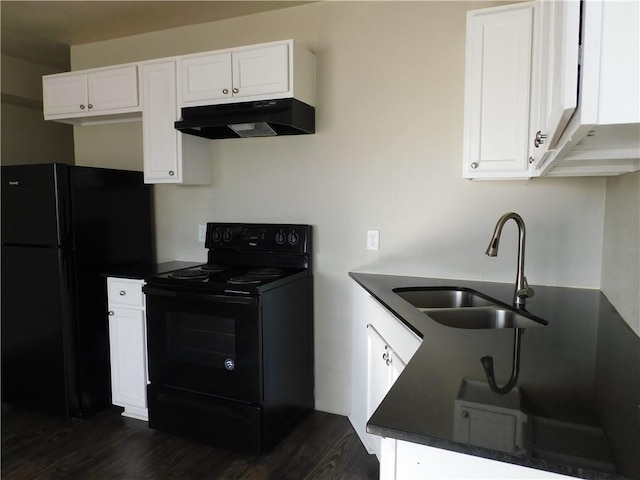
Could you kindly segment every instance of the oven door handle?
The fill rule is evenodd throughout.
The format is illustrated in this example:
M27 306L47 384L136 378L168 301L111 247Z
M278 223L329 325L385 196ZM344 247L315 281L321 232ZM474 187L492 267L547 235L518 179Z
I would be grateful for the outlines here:
M225 303L230 303L248 305L256 305L259 300L255 297L244 297L232 295L228 295L204 293L196 293L162 289L150 287L148 285L143 287L143 292L147 295L154 295L189 300Z

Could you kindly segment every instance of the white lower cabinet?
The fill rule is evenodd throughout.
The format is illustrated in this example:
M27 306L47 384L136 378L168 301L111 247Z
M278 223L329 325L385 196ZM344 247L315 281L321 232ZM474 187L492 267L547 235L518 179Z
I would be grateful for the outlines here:
M387 342L378 332L371 323L367 327L368 338L367 353L367 418L371 417L401 373L406 365L398 355ZM372 434L370 446L374 453L380 458L381 442L381 437Z
M109 317L109 329L112 399L112 404L124 407L122 415L148 421L146 391L148 376L146 346L146 321L144 297L142 290L144 284L143 280L108 277L107 282Z
M421 342L420 338L405 326L362 288L354 285L354 317L356 321L353 331L352 384L350 413L349 418L353 426L369 453L375 453L380 459L381 449L381 437L366 433L366 423L384 398L401 373L407 363L420 346Z
M574 480L576 478L554 473L530 468L490 459L463 454L439 448L384 437L382 441L382 452L380 464L380 480L431 480L458 479L527 480Z

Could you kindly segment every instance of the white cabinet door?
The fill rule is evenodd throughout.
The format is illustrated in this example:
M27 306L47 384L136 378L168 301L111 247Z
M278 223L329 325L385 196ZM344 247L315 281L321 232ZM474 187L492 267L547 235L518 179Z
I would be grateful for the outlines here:
M180 105L185 106L195 106L210 103L216 104L242 101L244 99L267 98L273 95L292 93L291 84L291 69L289 43L260 46L253 48L243 48L222 52L217 52L183 58L180 62L181 76L181 92Z
M182 103L186 105L195 102L206 100L214 100L232 97L232 80L231 53L218 53L186 58L181 60L182 90Z
M383 441L383 459L381 463L380 480L431 480L456 479L479 480L483 479L506 480L522 479L533 480L571 480L575 478L555 473L517 465L495 460L455 452L449 450L392 439L386 437Z
M367 325L367 338L368 342L367 355L368 360L367 381L367 420L371 417L401 373L405 366L405 364L391 347L372 325ZM374 435L369 435L370 439L370 447L380 460L381 454L381 437Z
M123 67L100 69L80 73L58 74L43 77L43 109L45 117L53 116L57 119L90 116L102 113L133 111L139 104L137 70L137 65L128 65Z
M146 346L145 315L143 310L136 309L118 308L110 309L109 323L110 355L112 378L112 400L113 404L125 407L130 413L138 411L143 418L146 414L146 393L147 379ZM138 418L142 417L134 415L129 415Z
M45 116L49 115L68 114L75 114L84 113L87 108L88 99L87 74L69 74L60 76L43 77L43 108Z
M640 2L591 0L582 3L581 34L582 45L579 90L579 104L555 148L554 155L542 166L544 175L554 176L616 175L640 170L640 88L640 30L638 20L640 13Z
M289 59L288 44L278 44L280 45L267 46L253 49L234 52L232 56L233 74L233 93L235 97L246 97L285 92L289 90Z
M500 7L469 11L467 20L465 99L465 115L463 149L463 177L468 178L528 177L529 125L534 9L536 5L532 2Z
M174 127L174 122L178 119L176 99L176 61L166 61L157 63L145 64L141 67L143 120L143 147L144 179L145 183L180 183L182 179L181 163L179 159L178 131Z
M367 325L367 332L367 418L370 418L388 392L390 380L390 370L386 362L389 357L391 350L385 341L379 334L372 325Z
M137 66L133 65L87 73L88 95L88 109L95 111L103 111L138 106L138 89Z
M109 335L112 393L112 404L124 407L122 415L143 420L148 420L146 389L148 381L148 375L146 351L146 323L144 295L142 291L144 280L134 279L107 277L107 294L109 310Z
M210 143L208 139L181 134L173 125L178 118L176 75L177 68L175 59L156 63L146 63L141 66L144 179L146 183L210 184L211 178L211 160Z
M420 338L361 287L353 284L353 317L355 321L353 328L351 374L351 399L349 419L366 449L371 453L380 454L380 437L366 432L366 425L371 415L379 405L408 362L422 344Z
M530 140L535 145L531 152L534 168L542 173L541 169L546 163L545 154L557 144L577 106L578 94L580 4L578 0L540 2L541 36L538 64L538 75L532 96L532 108L538 108L538 112L531 112L537 117L532 123Z

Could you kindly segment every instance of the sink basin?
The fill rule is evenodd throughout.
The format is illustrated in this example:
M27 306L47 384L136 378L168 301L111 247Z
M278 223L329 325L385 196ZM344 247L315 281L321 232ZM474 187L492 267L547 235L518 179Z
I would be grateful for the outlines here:
M493 329L516 328L528 328L544 326L545 324L524 316L512 310L498 307L479 307L481 308L449 309L436 309L425 311L428 316L437 322L443 325L456 328L471 329Z
M528 328L544 326L548 323L541 319L525 315L473 290L460 287L417 287L413 288L398 288L393 290L396 294L427 315L435 321L445 326L464 329L485 329Z
M472 290L463 288L445 288L437 287L433 288L427 287L425 288L399 288L392 290L398 295L420 310L438 308L457 308L478 307L493 306L496 304L491 299L480 294Z

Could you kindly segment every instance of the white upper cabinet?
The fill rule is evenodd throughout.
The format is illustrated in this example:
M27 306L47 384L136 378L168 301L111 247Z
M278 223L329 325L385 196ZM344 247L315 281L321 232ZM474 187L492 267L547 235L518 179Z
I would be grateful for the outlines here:
M293 97L310 105L315 105L315 56L289 39L288 41L271 43L185 56L180 59L181 83L179 102L181 106L192 106Z
M232 97L232 78L231 53L213 53L181 59L182 90L182 104L191 104L203 101L224 99Z
M534 16L536 6L533 2L501 7L470 11L467 18L464 142L463 140L463 177L468 178L515 178L528 176L529 105L531 92L531 74Z
M289 58L288 54L289 48L288 43L235 52L232 56L233 74L233 94L237 96L248 97L261 95L284 94L289 91Z
M534 81L532 100L532 128L529 141L533 143L530 162L535 170L545 163L547 151L554 148L575 110L578 102L579 40L580 12L580 0L570 0L568 1L544 1L540 3L541 38L538 44L536 64L539 65Z
M141 85L142 99L144 183L209 184L211 180L211 161L210 140L183 134L174 128L174 123L178 118L178 111L176 99L176 59L141 64Z
M562 132L557 143L550 145L546 161L536 166L536 174L554 176L614 175L640 170L640 21L640 4L637 0L627 1L590 0L582 3L581 32L582 58L578 83L579 99L575 112Z
M101 121L106 114L112 121L138 119L140 110L138 92L137 65L132 65L78 72L50 75L43 77L43 108L45 120L55 120L67 123L77 124L96 123Z
M468 12L463 159L463 177L493 179L557 176L612 175L640 170L640 45L639 2L559 0L523 3Z

